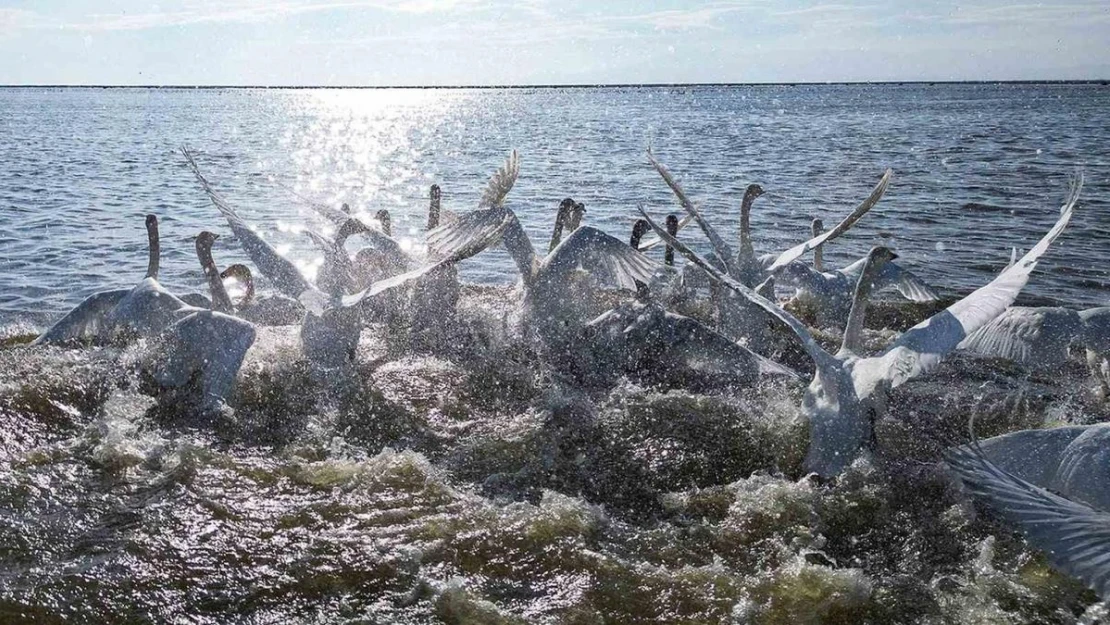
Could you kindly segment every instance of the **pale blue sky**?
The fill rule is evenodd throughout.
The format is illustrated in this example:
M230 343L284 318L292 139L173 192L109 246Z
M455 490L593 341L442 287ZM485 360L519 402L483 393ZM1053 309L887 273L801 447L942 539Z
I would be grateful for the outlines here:
M1032 3L884 0L819 2L747 0L633 2L628 0L604 3L575 0L495 0L192 0L170 1L0 0L0 84L277 84L298 85L479 84L1064 79L1110 78L1110 0Z

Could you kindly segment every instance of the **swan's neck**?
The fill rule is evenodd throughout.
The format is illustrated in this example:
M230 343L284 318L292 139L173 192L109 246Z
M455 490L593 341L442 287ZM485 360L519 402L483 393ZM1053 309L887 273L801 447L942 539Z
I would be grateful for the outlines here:
M148 268L145 277L157 279L158 278L160 263L160 245L158 228L157 223L153 221L147 225L148 237Z
M218 269L213 259L210 248L204 245L198 244L197 249L198 258L201 264L209 286L213 310L223 313L231 314L234 310L229 296L224 286Z
M675 250L669 243L665 248L664 257L665 264L668 266L673 266ZM667 232L673 237L676 237L678 232L678 221L676 217L675 219L668 219L666 225Z
M525 287L529 289L533 282L538 269L535 251L519 221L514 215L502 235L502 243L513 259L521 274Z
M745 193L742 201L741 210L740 239L740 254L750 257L754 257L754 249L751 242L750 227L750 218L751 208L755 198L753 194L749 193Z
M430 200L427 226L427 230L431 230L439 226L441 210L441 191L439 185L432 185L430 192Z
M814 250L813 268L819 271L823 271L823 245L818 245ZM812 235L814 238L822 234L823 230L822 226L815 222L812 227Z
M841 352L858 353L862 345L862 334L867 304L875 282L882 268L882 262L869 258L856 284L850 311L844 333Z
M559 208L556 219L549 247L549 252L554 250L561 241L564 228L568 217L569 209L564 205Z

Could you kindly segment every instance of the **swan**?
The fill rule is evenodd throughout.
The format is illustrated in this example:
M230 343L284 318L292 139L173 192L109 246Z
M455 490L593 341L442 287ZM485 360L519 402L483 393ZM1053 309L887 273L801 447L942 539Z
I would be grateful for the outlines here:
M865 215L883 197L893 173L891 169L887 169L868 197L834 228L776 255L769 254L756 259L762 268L759 273L749 275L750 280L744 285L753 288L782 267L843 234ZM744 235L748 229L742 225L741 252L734 255L730 247L715 229L702 216L700 212L671 173L649 150L647 154L649 161L670 188L690 217L697 222L711 243L716 264L735 280L745 277L739 261L743 260L744 248L750 248L750 233L745 246ZM751 202L764 192L759 185L751 185L745 195L746 212L750 213Z
M362 326L361 321L365 308L374 304L378 296L390 294L394 289L404 287L430 273L445 271L451 266L481 251L500 235L506 224L494 225L480 237L466 245L461 245L438 260L403 273L376 280L357 293L345 295L342 290L342 281L325 285L326 292L304 278L293 263L285 258L253 231L231 206L217 193L201 172L190 152L181 148L187 163L213 205L223 214L242 247L258 268L281 293L304 304L306 311L301 327L302 350L311 361L326 368L343 366L353 362ZM347 228L366 232L370 229L346 217ZM325 256L340 260L347 255L337 253Z
M820 325L840 325L845 321L849 312L853 289L864 269L866 256L841 269L825 272L815 268L823 264L821 244L814 251L814 264L810 266L795 260L777 271L775 275L781 285L795 287L795 299L801 304L814 310ZM934 302L940 298L933 288L910 271L893 262L886 264L874 287L876 292L892 286L906 299L916 302ZM812 230L814 236L820 236L823 230L820 219L814 219Z
M972 494L983 499L1024 534L1030 543L1043 551L1056 568L1081 580L1104 600L1110 600L1110 506L1107 455L1110 451L1110 431L1106 424L1087 428L1059 428L1045 431L1049 436L1027 440L1026 452L1056 451L1064 440L1072 438L1064 449L1057 473L1067 476L1050 484L1033 479L1026 479L992 459L990 441L951 449L945 455L946 461ZM1013 443L1015 435L1026 435L1027 431L996 438ZM1016 465L1028 465L1031 458L1042 457L1023 455ZM1078 483L1069 482L1070 477L1080 478ZM1078 452L1073 459L1067 452Z
M129 289L115 289L92 294L33 341L34 345L61 344L88 341L122 341L153 336L184 315L198 310L165 290L157 281L160 262L160 249L157 216L147 214L145 221L148 237L148 267L145 276L139 284Z
M1070 346L1074 344L1085 348L1090 371L1098 381L1102 390L1106 391L1106 379L1101 373L1104 363L1110 355L1110 307L1100 307L1079 311L1061 307L1011 307L996 319L966 338L960 345L960 349L983 356L1009 359L1038 370L1052 369L1061 365L1068 360Z
M519 173L519 161L515 151L489 183L478 210L459 216L458 220L429 233L427 239L430 250L441 255L452 253L461 246L475 245L479 240L496 241L487 234L497 228L503 229L500 239L512 257L521 275L523 286L523 323L553 354L568 348L584 325L596 315L598 288L613 288L637 291L637 283L649 284L662 267L622 241L590 226L579 226L563 239L545 256L539 257L514 212L504 205L504 189L511 187ZM558 221L563 222L581 211L577 202L573 210L565 201L566 210L561 210ZM567 223L558 223L556 233L565 228Z
M842 325L849 315L853 290L866 265L866 256L843 268L829 272L820 272L801 262L794 261L777 272L778 283L795 289L794 299L803 306L814 311L818 324L824 327ZM931 287L911 272L894 263L887 263L873 285L875 292L894 286L907 300L918 302L936 302L941 298Z
M1073 181L1071 191L1053 228L1013 266L1005 270L990 283L907 331L879 355L871 357L860 356L863 323L867 298L885 263L896 257L888 248L873 248L857 285L841 348L836 354L829 353L818 344L805 326L792 315L723 272L668 234L652 220L642 206L638 210L657 233L691 261L701 266L715 282L741 294L787 325L796 335L815 366L815 375L804 396L801 408L809 420L810 442L804 465L806 470L824 476L836 475L853 462L872 437L872 424L885 413L887 393L904 383L930 371L967 336L999 315L1014 301L1041 257L1070 221L1083 183L1081 175Z
M758 259L754 256L747 227L743 224L744 216L750 213L751 203L764 192L759 185L749 185L742 207L741 251L735 254L713 226L707 222L687 196L681 186L669 171L649 150L647 155L649 161L670 188L685 210L696 222L711 242L716 268L748 288L755 288L764 296L774 296L774 282L769 280L779 268L786 266L806 253L839 236L853 225L876 204L885 192L892 174L891 169L887 170L869 196L835 228L781 253ZM730 337L747 342L748 346L761 353L767 353L774 347L774 343L766 315L747 299L719 289L711 289L712 299L717 312L719 330Z

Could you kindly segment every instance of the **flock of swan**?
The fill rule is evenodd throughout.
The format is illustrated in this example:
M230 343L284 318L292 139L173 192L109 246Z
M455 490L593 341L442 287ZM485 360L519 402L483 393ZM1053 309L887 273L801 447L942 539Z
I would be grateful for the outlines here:
M324 372L353 364L361 331L369 323L402 321L418 344L433 350L449 336L459 296L457 264L500 243L511 256L521 278L520 332L535 344L545 366L570 383L598 384L624 376L722 382L742 388L769 377L808 383L801 404L811 435L804 470L831 479L874 448L874 423L885 414L891 390L928 373L956 349L1048 368L1063 362L1074 344L1085 349L1090 369L1104 393L1110 381L1110 308L1085 309L1011 307L1039 262L1072 217L1083 184L1076 177L1054 226L1028 251L987 284L906 331L878 354L865 351L863 330L868 301L877 290L891 287L911 302L937 301L937 291L897 262L895 252L880 246L847 267L830 270L823 266L822 248L846 232L880 201L892 178L888 169L866 199L827 232L816 218L811 238L777 254L755 255L749 215L763 188L750 184L742 199L738 249L709 222L669 170L648 151L648 160L676 196L684 216L668 215L662 225L641 205L629 239L622 240L585 224L585 206L569 198L560 203L548 249L538 252L506 199L520 172L516 151L490 179L476 210L458 215L440 208L438 187L433 187L424 244L414 247L393 239L387 210L365 222L343 208L312 204L335 229L334 236L308 233L325 260L312 281L257 233L209 182L188 150L181 150L192 172L273 294L259 298L251 269L239 263L221 271L212 254L219 235L205 230L196 237L196 253L210 292L176 295L159 285L158 219L148 215L149 261L146 274L133 288L104 291L90 296L33 341L44 345L148 339L150 374L162 393L205 411L222 409L260 325L299 325L303 355ZM975 496L981 497L1015 525L1061 569L1082 579L1107 600L1110 592L1110 425L1019 431L948 450L946 460ZM840 348L830 352L775 295L791 290L796 304L813 311L819 325L843 328ZM704 256L687 245L681 231L693 223L708 237L710 253ZM693 301L711 310L710 323L676 311ZM802 367L781 357L784 344L799 348L809 359ZM236 302L223 283L230 277L247 290ZM649 249L665 247L662 263L648 256ZM365 243L353 255L346 246L356 236ZM676 253L688 261L677 268Z

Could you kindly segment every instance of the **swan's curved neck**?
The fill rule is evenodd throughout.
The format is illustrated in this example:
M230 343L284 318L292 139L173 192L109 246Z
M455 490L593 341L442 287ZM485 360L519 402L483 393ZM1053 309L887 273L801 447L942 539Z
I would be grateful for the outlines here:
M231 314L234 310L229 296L224 286L218 269L212 257L210 245L198 240L196 246L197 255L205 274L208 283L211 296L213 310L223 313Z
M845 329L841 349L841 353L847 352L858 353L862 345L862 334L867 304L875 282L878 277L884 262L873 257L869 257L856 285L849 315Z
M441 210L441 191L438 185L432 184L430 190L430 200L427 226L427 230L431 230L439 226Z
M564 228L569 215L569 208L563 203L558 211L549 247L549 253L557 247L561 241Z
M157 279L158 278L160 263L160 246L158 226L156 219L149 219L147 222L148 244L148 268L145 277Z
M750 192L746 192L743 198L741 208L740 241L740 253L754 255L754 249L751 242L750 227L750 215L752 206L756 196Z

